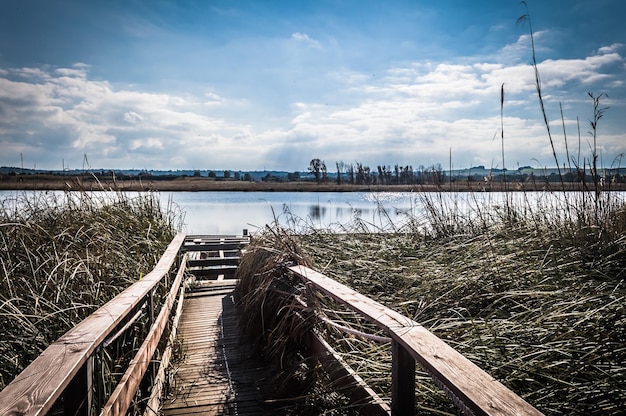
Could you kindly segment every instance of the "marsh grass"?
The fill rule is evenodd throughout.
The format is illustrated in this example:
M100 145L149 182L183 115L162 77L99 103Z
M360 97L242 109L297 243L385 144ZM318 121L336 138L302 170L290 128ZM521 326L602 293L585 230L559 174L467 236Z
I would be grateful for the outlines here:
M150 271L180 225L180 217L174 210L162 209L157 197L152 194L127 195L122 193L70 193L24 192L3 200L0 209L0 345L0 388L4 387L53 341L131 284ZM130 335L118 342L132 345L134 337ZM101 368L102 372L109 374L115 373L115 368ZM102 355L111 353L103 350Z
M544 199L521 193L507 195L507 206L484 195L472 195L464 202L435 194L419 195L429 209L409 222L412 228L397 232L364 229L365 223L357 221L354 232L342 233L311 229L299 234L276 225L256 236L250 254L244 255L239 296L242 314L256 332L257 340L269 360L276 360L283 371L298 373L302 381L298 395L323 406L331 388L318 385L324 378L317 367L303 368L300 362L308 362L298 343L304 331L315 327L376 392L389 401L391 356L389 345L356 336L341 327L379 336L383 334L335 302L317 294L305 310L297 300L313 297L303 286L281 270L280 265L296 263L308 265L419 322L545 414L622 414L626 409L626 309L626 207L621 194L602 193L598 211L595 198L583 193L563 194L547 192ZM421 369L417 376L417 410L452 415L459 412ZM341 408L342 400L333 402L328 409Z

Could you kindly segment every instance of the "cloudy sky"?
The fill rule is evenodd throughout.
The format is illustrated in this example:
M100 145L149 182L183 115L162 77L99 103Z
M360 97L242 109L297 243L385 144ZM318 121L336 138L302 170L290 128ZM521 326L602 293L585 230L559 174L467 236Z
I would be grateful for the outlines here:
M515 23L527 11L518 0L391 0L273 0L181 0L177 1L135 0L4 0L0 2L0 165L54 169L83 167L85 154L91 168L281 170L306 170L312 157L325 160L331 171L338 161L368 165L430 165L438 162L447 168L450 154L454 168L474 166L502 167L501 120L504 127L505 167L555 165L535 89L529 26ZM609 107L598 125L598 149L605 165L611 165L626 148L626 3L622 0L528 0L545 105L560 163L566 163L565 144L560 112L562 106L570 156L582 160L590 154L589 120L593 117L593 104L587 93L604 94L600 106ZM500 91L505 84L504 118L500 119Z

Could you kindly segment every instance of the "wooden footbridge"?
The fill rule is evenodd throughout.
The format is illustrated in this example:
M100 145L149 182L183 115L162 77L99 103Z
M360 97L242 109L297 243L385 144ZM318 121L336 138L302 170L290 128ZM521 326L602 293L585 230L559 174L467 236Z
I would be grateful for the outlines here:
M251 241L245 231L241 236L186 236L180 233L172 241L154 269L54 342L20 374L0 392L0 415L38 415L51 414L84 415L266 415L281 414L271 370L257 358L254 348L240 332L233 293L236 283L234 276L241 253ZM301 266L284 267L303 280L311 290L316 290L340 302L383 330L392 346L392 384L389 403L382 399L365 384L332 349L319 333L310 332L306 347L332 377L340 380L355 408L365 415L415 415L415 369L417 361L465 414L512 415L537 415L541 413L420 325L312 269ZM136 339L136 328L144 328L146 334L132 357L110 360L112 351L126 350Z

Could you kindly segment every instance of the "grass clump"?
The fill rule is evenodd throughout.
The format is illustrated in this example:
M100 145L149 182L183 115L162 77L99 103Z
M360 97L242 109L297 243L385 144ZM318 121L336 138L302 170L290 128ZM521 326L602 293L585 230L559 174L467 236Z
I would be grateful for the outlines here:
M152 194L141 194L135 197L119 193L44 193L18 194L1 202L0 213L0 339L0 390L4 387L52 342L153 268L175 233L177 217L170 211L164 213L156 196Z
M317 297L306 289L302 281L289 273L282 267L298 264L312 265L301 249L300 236L277 226L256 235L251 246L242 258L236 275L240 280L235 292L238 311L241 317L240 324L245 334L252 339L261 355L273 368L274 378L277 388L277 395L273 401L277 411L285 415L343 415L358 414L350 406L346 395L336 387L314 358L309 355L305 347L307 334L313 329L319 327Z

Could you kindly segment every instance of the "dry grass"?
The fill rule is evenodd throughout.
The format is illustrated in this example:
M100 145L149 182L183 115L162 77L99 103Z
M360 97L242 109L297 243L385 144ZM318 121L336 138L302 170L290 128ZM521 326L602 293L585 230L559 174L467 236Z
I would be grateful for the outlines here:
M157 198L149 193L134 198L121 194L97 197L93 194L19 193L13 198L3 200L0 209L0 347L0 389L5 386L53 341L142 276L150 271L173 236L178 217L162 211Z
M307 317L306 329L314 326L325 333L328 340L377 392L388 399L390 380L390 354L388 346L349 335L326 322L331 322L373 334L376 330L328 299L315 296L315 310L300 311L293 299L306 296L300 282L290 280L278 268L288 257L288 263L304 260L331 277L418 321L478 365L546 414L623 414L626 409L626 309L626 221L624 203L614 195L606 195L598 211L594 200L583 202L583 195L571 195L531 205L519 200L493 210L479 205L466 212L459 212L456 205L437 205L438 198L431 194L432 209L426 217L413 219L411 232L335 234L311 229L307 234L295 235L283 229L274 228L258 238L253 253L266 252L262 269L267 280L243 283L244 320L254 316L265 319L252 325L259 331L259 341L265 350L276 351L267 358L286 357L285 336L295 334L291 312ZM427 412L456 413L452 403L434 386L425 373L419 372L416 391L418 411ZM259 260L253 256L244 278L261 276L252 272ZM303 394L328 391L311 382ZM299 361L294 357L282 361L282 366L296 368ZM279 296L283 303L273 309L263 309ZM303 354L296 347L297 339L290 339L293 354Z

